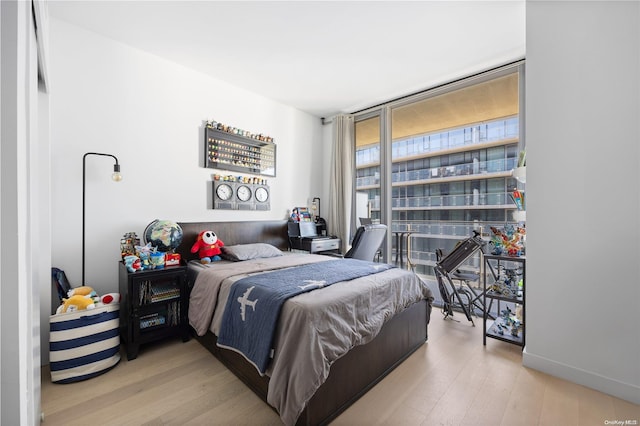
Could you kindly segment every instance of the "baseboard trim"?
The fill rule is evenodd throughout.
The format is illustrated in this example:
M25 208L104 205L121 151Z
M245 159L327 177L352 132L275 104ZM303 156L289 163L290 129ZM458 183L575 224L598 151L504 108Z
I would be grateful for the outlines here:
M640 404L640 387L632 384L619 381L588 371L545 358L534 354L528 353L526 347L523 351L523 360L522 364L526 367L531 368L574 383L585 386L590 388L636 404Z

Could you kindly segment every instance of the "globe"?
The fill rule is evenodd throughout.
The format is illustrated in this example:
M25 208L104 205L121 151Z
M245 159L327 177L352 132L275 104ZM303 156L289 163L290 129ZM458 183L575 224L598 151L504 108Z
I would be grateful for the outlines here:
M151 243L152 246L156 247L158 251L167 252L172 252L181 244L183 237L183 232L180 226L176 222L165 220L160 220L156 219L147 226L144 231L144 239L145 243Z

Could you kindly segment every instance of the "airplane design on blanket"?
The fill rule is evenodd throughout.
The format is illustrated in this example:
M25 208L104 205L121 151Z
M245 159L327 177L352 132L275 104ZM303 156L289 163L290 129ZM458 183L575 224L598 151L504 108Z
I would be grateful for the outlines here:
M324 280L305 280L302 282L308 283L310 283L309 284L298 286L300 289L305 290L308 288L314 287L316 288L320 288L326 285L326 281Z
M248 305L252 307L255 312L255 306L258 300L258 299L253 300L249 300L248 296L249 296L250 292L255 288L255 286L251 286L253 287L248 288L242 296L237 298L237 299L240 304L241 316L243 323L245 320L246 310L246 306Z

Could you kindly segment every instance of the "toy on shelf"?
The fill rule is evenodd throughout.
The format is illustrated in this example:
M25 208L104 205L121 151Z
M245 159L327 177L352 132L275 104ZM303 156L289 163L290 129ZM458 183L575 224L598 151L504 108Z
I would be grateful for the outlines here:
M173 266L180 265L181 259L181 258L180 254L176 253L165 253L165 266Z
M306 207L294 207L292 210L291 219L292 221L297 222L311 222L312 220L311 215L308 208Z
M516 188L514 188L513 192L509 194L512 200L516 206L518 210L522 211L525 210L525 205L524 192L519 190Z
M191 249L191 253L198 253L201 263L205 264L220 260L221 249L224 245L223 241L217 238L217 235L211 229L210 230L201 231Z
M165 265L165 253L163 252L153 252L155 253L151 253L150 258L151 258L150 263L152 269L163 269Z
M129 255L124 257L124 263L126 267L129 272L135 272L143 269L142 263L141 259L137 256L133 255Z
M135 246L135 255L138 256L141 262L143 270L152 268L151 261L151 254L155 252L156 248L151 246L151 243L148 243L144 246Z
M136 249L140 244L140 240L135 232L129 232L124 234L120 242L121 253L121 257L124 259L125 256L132 255L136 254Z
M520 330L522 325L521 321L517 319L513 311L508 307L506 309L502 310L500 318L503 323L496 323L500 331L498 333L502 335L504 330L508 330L513 337L519 337Z
M524 240L526 233L525 227L515 227L510 224L505 226L504 231L494 227L490 227L493 235L490 242L493 247L491 254L496 255L506 255L516 257L524 254Z
M267 185L267 180L262 178L238 175L239 176L233 175L226 175L214 174L213 177L215 181L236 182L248 184Z
M207 121L206 126L209 128L219 130L227 133L239 135L248 138L266 142L273 142L273 138L271 136L260 134L255 134L251 132L242 129L227 125L212 119L213 120Z
M523 272L518 268L506 268L502 266L499 266L498 273L498 277L493 285L488 288L492 293L500 294L506 297L513 298L520 297L522 294L522 279L517 279Z

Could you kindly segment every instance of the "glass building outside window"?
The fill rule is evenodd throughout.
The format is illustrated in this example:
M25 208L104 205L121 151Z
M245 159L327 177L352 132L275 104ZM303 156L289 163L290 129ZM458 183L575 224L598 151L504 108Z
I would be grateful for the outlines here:
M432 278L437 248L448 254L459 241L472 235L475 229L488 236L490 226L502 227L509 222L516 222L513 213L517 208L508 194L518 185L511 172L517 165L519 153L525 149L521 117L523 64L518 64L499 71L483 75L407 99L391 103L380 108L385 113L369 118L359 119L356 113L355 137L356 141L356 191L368 194L368 213L374 222L383 222L390 226L392 238L390 260L407 267L408 262L418 274ZM479 256L474 256L462 268L477 273L480 265ZM386 180L381 174L383 169L389 174Z

